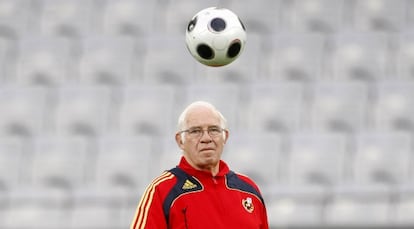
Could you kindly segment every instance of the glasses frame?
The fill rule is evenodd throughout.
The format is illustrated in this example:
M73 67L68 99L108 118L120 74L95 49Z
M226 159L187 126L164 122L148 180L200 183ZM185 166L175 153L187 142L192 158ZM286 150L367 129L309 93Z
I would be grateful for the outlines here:
M228 131L224 128L219 127L221 126L210 126L205 129L200 127L193 127L177 132L180 134L184 133L188 133L189 136L198 139L196 138L200 138L204 135L205 131L211 138L214 138L218 136L224 132L224 131ZM220 131L216 134L211 134L212 131L216 131L214 130L218 130ZM199 131L199 133L195 133L194 131Z

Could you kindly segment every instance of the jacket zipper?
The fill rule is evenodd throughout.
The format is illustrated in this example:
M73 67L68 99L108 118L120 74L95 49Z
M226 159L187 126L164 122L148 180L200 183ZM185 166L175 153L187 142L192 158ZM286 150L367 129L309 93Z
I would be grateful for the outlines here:
M188 229L188 225L186 213L187 209L187 207L186 207L182 209L182 211L184 218L185 228Z

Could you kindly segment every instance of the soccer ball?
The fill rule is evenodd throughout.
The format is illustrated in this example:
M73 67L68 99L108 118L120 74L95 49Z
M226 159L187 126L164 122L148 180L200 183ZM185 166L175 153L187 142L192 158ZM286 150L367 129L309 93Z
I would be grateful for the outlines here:
M246 42L246 31L244 25L237 15L228 9L215 7L211 7L202 10L195 15L188 24L186 32L186 44L189 51L194 58L201 63L206 65L215 67L227 65L239 57L243 50Z

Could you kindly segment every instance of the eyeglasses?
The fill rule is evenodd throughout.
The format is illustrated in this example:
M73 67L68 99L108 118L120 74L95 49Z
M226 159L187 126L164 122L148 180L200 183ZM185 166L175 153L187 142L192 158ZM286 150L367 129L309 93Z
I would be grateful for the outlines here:
M205 130L199 127L190 128L186 130L181 131L178 133L182 133L184 132L188 133L189 136L193 138L199 138L203 135L206 130L210 137L216 137L221 134L225 129L222 128L217 126L211 126L213 127L209 127Z

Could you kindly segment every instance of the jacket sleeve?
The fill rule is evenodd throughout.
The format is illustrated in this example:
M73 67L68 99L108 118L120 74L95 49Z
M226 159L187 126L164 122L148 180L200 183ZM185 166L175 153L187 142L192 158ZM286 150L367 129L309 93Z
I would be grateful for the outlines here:
M171 174L162 175L153 181L148 187L142 196L135 213L134 218L131 224L130 229L168 229L163 209L163 198L164 198L159 186L161 183L167 179L171 179Z

